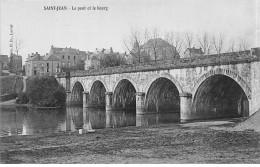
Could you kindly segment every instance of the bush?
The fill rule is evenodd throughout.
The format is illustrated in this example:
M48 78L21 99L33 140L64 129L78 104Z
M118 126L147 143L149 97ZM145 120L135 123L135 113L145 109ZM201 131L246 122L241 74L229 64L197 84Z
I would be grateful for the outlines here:
M28 78L27 83L27 94L29 99L29 103L39 107L54 107L61 106L65 105L66 99L66 94L65 90L58 82L54 77L50 76L36 76Z
M26 104L30 101L29 100L27 96L27 93L26 92L22 92L18 94L18 100L17 98L16 103L21 104Z
M20 76L15 75L13 76L1 76L0 79L0 95L13 94L22 92L23 86L23 78Z

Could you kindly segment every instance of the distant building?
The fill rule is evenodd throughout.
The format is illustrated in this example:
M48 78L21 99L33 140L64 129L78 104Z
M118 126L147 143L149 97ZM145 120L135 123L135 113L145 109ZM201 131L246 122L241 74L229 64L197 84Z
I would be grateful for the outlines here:
M58 72L60 72L61 65L61 61L54 55L52 54L48 54L44 56L42 56L37 52L34 54L28 55L27 61L25 63L25 70L26 76L43 75L53 75Z
M93 54L88 57L85 61L85 66L84 68L85 70L94 69L92 68L96 69L100 67L108 67L117 66L123 64L125 64L126 60L126 56L125 53L114 52L112 47L109 49L100 48L102 49L95 48L97 49L93 52Z
M87 59L88 55L85 51L80 51L79 49L75 49L70 47L71 48L62 48L54 47L52 44L49 54L52 55L56 56L62 62L61 67L70 67L75 66L81 62L79 61L85 61Z
M19 74L21 72L22 68L22 56L13 54L11 56L10 54L9 63L9 71L12 73Z
M189 58L196 57L204 55L204 54L201 48L197 49L193 47L194 48L187 48L184 53L182 58Z
M9 60L7 55L0 55L0 63L2 68L0 69L4 70L8 70L9 68Z
M164 40L160 38L155 38L149 40L144 44L140 46L139 45L137 42L135 43L133 48L130 53L132 57L133 61L133 63L144 62L158 60L172 59L176 59L179 58L179 54L177 53L176 48ZM138 48L141 48L140 52L142 53L140 55L138 52Z
M90 58L90 59L85 60L85 65L84 69L86 70L93 69L98 69L100 66L100 61L94 53Z

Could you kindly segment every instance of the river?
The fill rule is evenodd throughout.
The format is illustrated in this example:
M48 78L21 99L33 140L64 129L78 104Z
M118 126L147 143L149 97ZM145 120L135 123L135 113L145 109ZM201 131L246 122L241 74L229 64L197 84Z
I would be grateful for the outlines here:
M112 128L116 128L130 126L146 126L156 124L168 123L172 123L178 121L179 115L170 113L158 114L154 114L136 115L135 110L117 110L107 111L103 108L84 108L81 106L72 106L59 110L37 110L32 108L22 107L1 108L0 115L0 137L16 135L26 135L49 134L56 133L66 131L74 132L80 129L86 129L88 130L93 129Z

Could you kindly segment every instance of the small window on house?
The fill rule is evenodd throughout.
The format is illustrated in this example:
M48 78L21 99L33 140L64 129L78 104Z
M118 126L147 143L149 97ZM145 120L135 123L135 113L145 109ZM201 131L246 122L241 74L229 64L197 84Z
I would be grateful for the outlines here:
M49 63L47 63L47 67L49 67Z
M62 63L63 68L65 65L65 63Z
M34 70L34 75L36 75L36 70Z
M70 56L68 56L68 59L70 59Z
M76 59L75 55L74 57L74 61Z
M49 68L47 68L46 71L49 72Z
M66 57L63 55L62 58L63 59Z

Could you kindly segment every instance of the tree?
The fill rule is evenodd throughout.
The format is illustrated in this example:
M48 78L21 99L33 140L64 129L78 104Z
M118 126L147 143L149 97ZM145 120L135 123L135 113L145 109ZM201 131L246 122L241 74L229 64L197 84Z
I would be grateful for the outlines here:
M202 33L203 34L197 36L199 46L201 47L203 52L205 53L203 54L207 54L207 55L211 53L211 49L212 49L210 42L210 38L207 32L206 32Z
M158 28L156 27L154 27L151 31L150 35L149 36L151 37L148 37L152 40L150 40L151 44L152 53L149 53L151 57L152 56L154 57L154 61L156 62L158 58L159 47L158 43L159 45L158 41L159 43L158 38L160 37L160 33Z
M224 35L220 33L218 36L213 35L211 38L211 45L214 50L217 54L219 54L223 51L224 47Z
M191 32L186 32L184 35L185 47L188 48L192 48L194 44L194 34Z
M146 28L144 31L138 30L131 28L130 35L129 37L123 40L124 45L130 53L130 55L140 63L141 63L142 59L142 55L143 49L144 44L147 42L148 38L148 31Z
M173 31L166 33L165 38L165 39L169 44L173 46L174 47L170 47L170 52L173 58L174 59L175 59L180 55L178 54L182 54L183 50L184 42L183 34L182 34L178 32L171 32Z
M118 66L126 64L125 63L124 59L118 54L116 53L111 53L106 55L105 54L104 58L101 59L100 62L101 67L111 67Z
M240 38L239 40L238 47L238 51L242 51L250 49L249 48L249 42L245 39Z
M227 51L228 52L235 52L235 48L236 44L234 40L235 39L231 39L228 44Z
M14 50L17 56L18 54L19 56L19 51L22 49L23 45L23 40L18 37L20 36L16 36L14 39Z
M66 101L66 94L65 90L58 82L53 76L34 76L32 77L28 77L26 86L27 85L26 89L27 96L29 100L29 103L39 107L51 107L64 106Z

